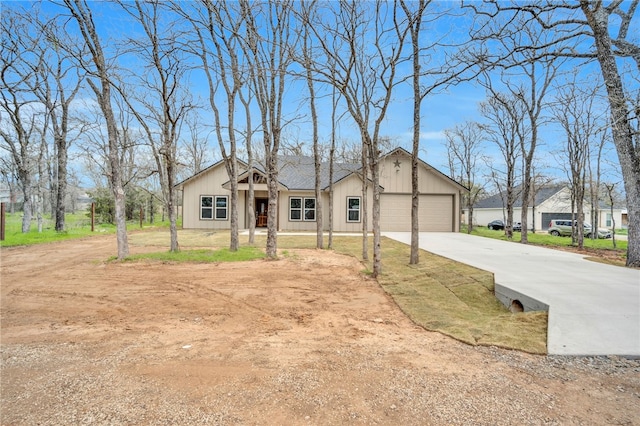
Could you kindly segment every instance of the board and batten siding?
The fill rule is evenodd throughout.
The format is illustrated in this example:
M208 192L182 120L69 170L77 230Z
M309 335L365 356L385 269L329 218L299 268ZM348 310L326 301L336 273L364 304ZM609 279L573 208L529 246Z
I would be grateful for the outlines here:
M183 228L188 229L230 229L231 224L230 220L231 204L231 192L221 186L229 180L224 164L220 163L209 170L205 171L196 178L184 183L183 188ZM227 220L204 219L200 219L200 196L224 196L228 197L227 210ZM243 218L246 216L244 199L239 193L238 202L238 209L239 227L244 228Z
M418 170L419 184L419 231L424 232L459 232L460 199L460 189L449 179L438 172L429 169L420 161ZM381 231L400 231L409 232L411 228L411 194L412 190L411 181L411 157L404 154L387 156L380 164L380 185L384 188L381 197Z
M360 222L347 222L347 199L350 197L358 197L362 204L362 185L361 180L357 175L352 175L339 182L334 185L333 206L333 230L336 232L352 232L357 233L362 231L362 221L363 215L361 210L360 214ZM314 198L316 193L312 191L281 191L279 195L279 229L285 231L301 231L316 232L316 221L293 221L289 220L289 201L291 197ZM328 231L329 200L329 195L325 192L322 197L323 207L323 230ZM372 230L371 213L371 209L372 191L369 185L368 192L368 229Z
M362 181L360 177L356 175L352 175L334 185L334 194L333 198L334 208L334 231L339 232L346 232L355 233L362 232L363 225L362 221L363 215L361 210L361 218L360 222L347 222L347 199L350 197L360 197L361 207L363 201L362 194ZM372 230L372 207L373 192L370 184L368 185L367 192L367 198L368 218L367 229Z
M279 230L286 231L299 231L316 232L316 220L290 220L290 198L302 198L304 203L305 198L315 198L315 191L279 191L278 212L278 216ZM322 198L323 208L323 230L329 230L327 225L328 221L328 194L323 194ZM316 218L317 216L317 208L318 202L316 199ZM302 214L304 217L304 207L303 205Z

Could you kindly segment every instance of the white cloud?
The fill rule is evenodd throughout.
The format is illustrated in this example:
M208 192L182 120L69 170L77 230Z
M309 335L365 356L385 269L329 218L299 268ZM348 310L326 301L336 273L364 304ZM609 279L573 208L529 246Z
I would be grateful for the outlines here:
M443 140L445 139L445 135L444 131L428 131L426 132L421 132L420 135L420 139L423 140L429 141L430 140Z

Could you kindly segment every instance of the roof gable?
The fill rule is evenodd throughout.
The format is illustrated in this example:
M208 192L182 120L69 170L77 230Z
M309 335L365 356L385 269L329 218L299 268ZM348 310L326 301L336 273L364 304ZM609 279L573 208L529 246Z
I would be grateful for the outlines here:
M278 175L279 184L290 190L315 190L315 164L312 156L283 155L278 157L279 170ZM346 178L352 175L361 173L361 164L355 163L344 163L334 162L333 169L333 183L338 184ZM424 167L438 178L446 180L460 190L469 191L465 187L422 160L419 160L420 165ZM182 186L205 175L212 170L224 165L225 161L221 160L186 179L180 182L176 186ZM329 162L322 162L320 168L320 186L323 190L327 190L329 186ZM412 156L409 152L402 148L397 148L382 156L382 160L391 155L397 155ZM246 179L246 170L248 166L246 162L238 160L239 165L245 169L239 175L239 180ZM267 175L259 165L254 168L263 176Z
M454 186L459 190L468 192L470 190L452 178L439 170L428 163L419 158L418 159L418 163L428 171L432 173L436 177L445 181ZM411 158L412 154L408 151L402 147L398 147L381 157L384 159L391 156L395 156L399 155Z

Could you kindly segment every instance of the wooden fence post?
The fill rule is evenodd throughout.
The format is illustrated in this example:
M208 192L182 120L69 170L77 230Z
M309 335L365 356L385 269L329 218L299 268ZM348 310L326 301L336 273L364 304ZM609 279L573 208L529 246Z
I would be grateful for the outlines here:
M91 232L94 232L95 230L95 202L92 202L91 205Z

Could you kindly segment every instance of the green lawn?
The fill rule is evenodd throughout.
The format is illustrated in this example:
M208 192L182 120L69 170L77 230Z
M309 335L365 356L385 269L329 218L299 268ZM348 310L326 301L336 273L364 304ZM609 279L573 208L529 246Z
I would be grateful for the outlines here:
M543 231L538 231L533 234L530 230L527 235L529 243L538 245L562 247L565 246L567 247L572 245L572 241L571 237L553 236ZM616 249L613 248L613 243L612 239L597 239L595 240L584 238L584 245L586 248L601 249L609 249L624 252L627 248L627 241L621 240L616 240ZM485 227L474 227L472 234L506 241L508 240L503 230L490 230ZM519 242L521 237L521 232L514 232L512 241ZM463 228L462 232L467 232Z
M43 216L43 223L42 232L38 232L38 224L35 218L31 221L31 228L29 233L22 233L22 213L6 213L5 241L0 241L0 247L5 247L29 245L59 241L70 239L87 237L93 235L101 235L111 233L115 233L116 227L112 224L103 224L96 223L94 232L91 231L91 221L86 212L77 212L79 213L65 215L65 230L61 232L55 232L55 222L50 215ZM143 229L169 228L168 221L162 222L157 221L153 224L143 223ZM130 221L127 225L128 230L134 230L141 229L138 221Z

